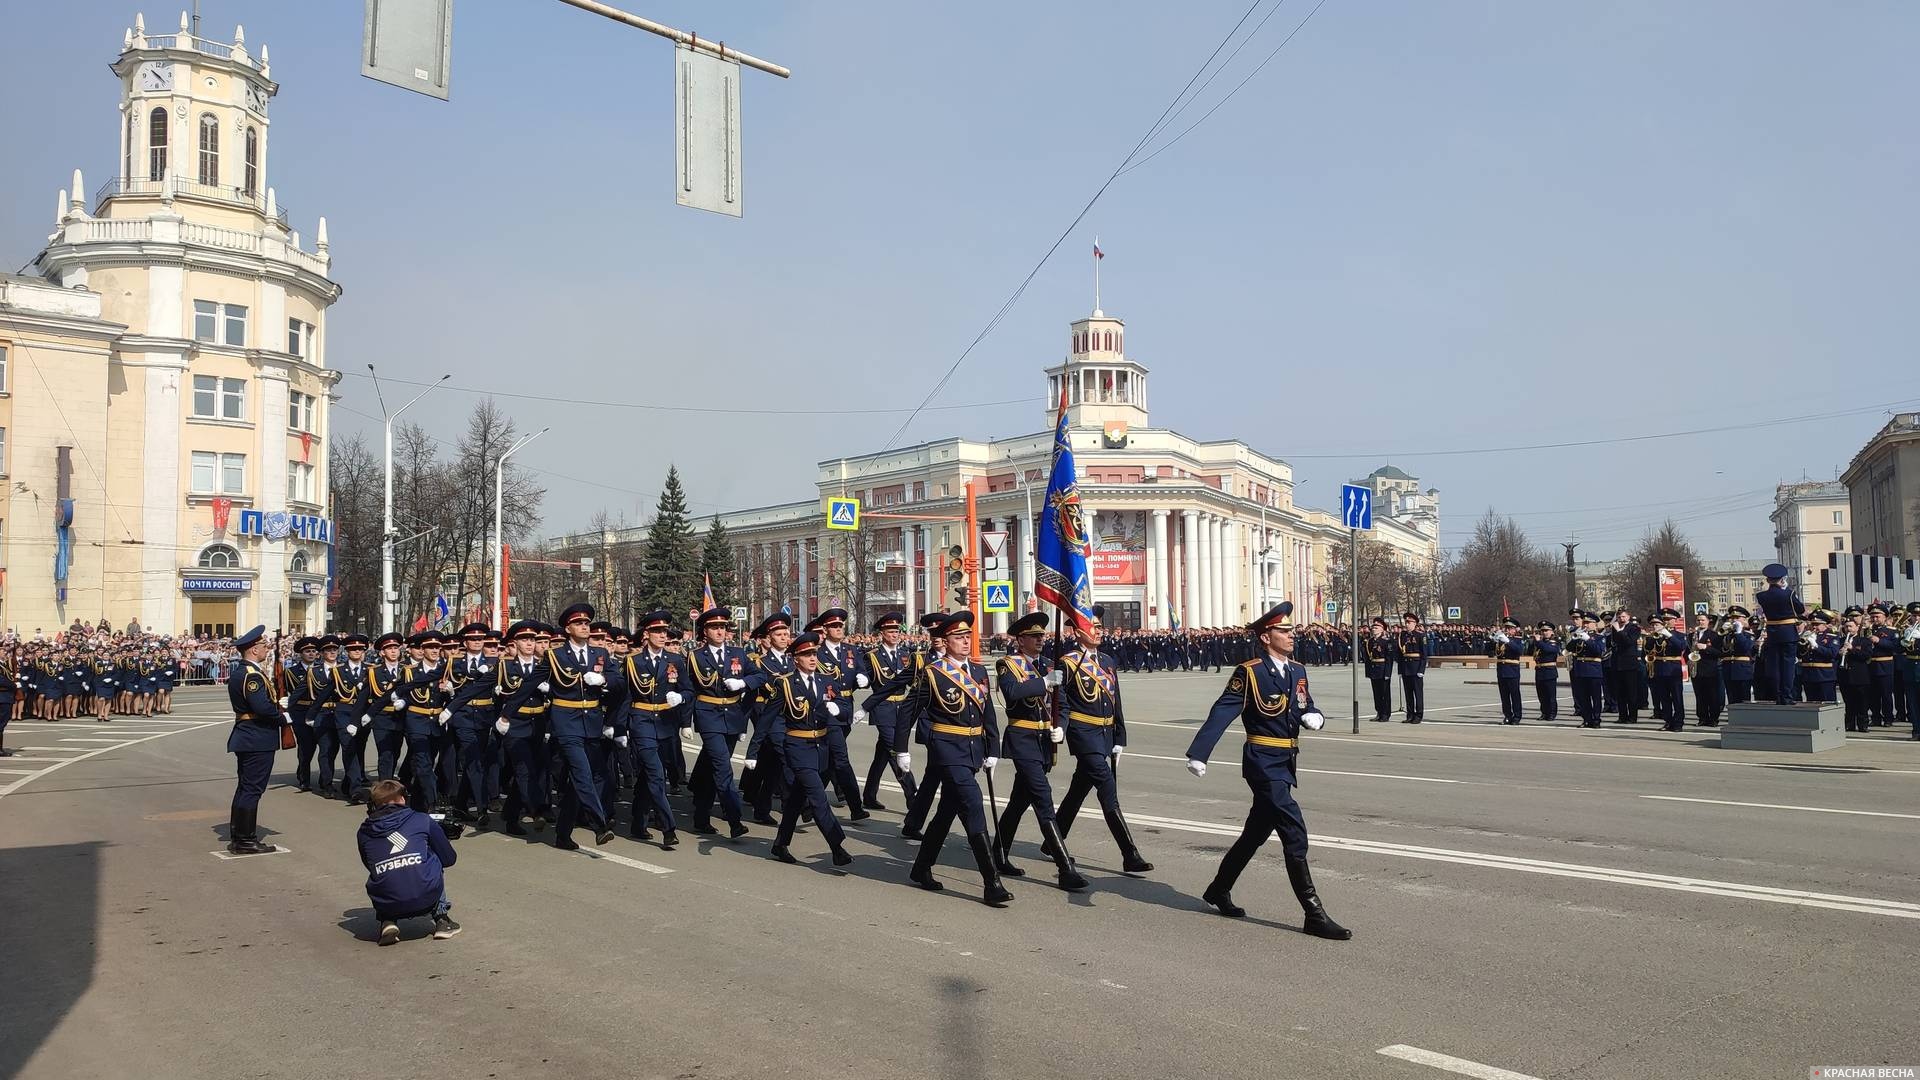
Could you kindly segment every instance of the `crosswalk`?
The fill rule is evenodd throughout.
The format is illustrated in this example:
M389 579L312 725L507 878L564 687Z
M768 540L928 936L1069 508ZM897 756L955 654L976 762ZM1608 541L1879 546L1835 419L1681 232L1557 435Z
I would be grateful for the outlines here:
M25 720L9 723L5 730L5 745L16 753L0 759L0 797L4 797L68 765L150 741L219 724L231 723L231 715L193 707L168 716L144 717L122 717L102 724L88 717L56 722Z

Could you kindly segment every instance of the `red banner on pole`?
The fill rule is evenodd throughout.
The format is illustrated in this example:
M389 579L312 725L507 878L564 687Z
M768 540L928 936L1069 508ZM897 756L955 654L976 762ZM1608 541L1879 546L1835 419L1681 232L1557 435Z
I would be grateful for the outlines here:
M1096 550L1091 553L1089 562L1094 585L1145 585L1145 570L1146 558L1144 551L1111 550L1106 551Z
M1685 615L1684 568L1673 566L1656 566L1658 581L1658 600L1660 608L1669 608Z
M210 506L212 513L214 529L218 532L223 532L227 529L232 505L232 499L224 497L216 497L211 500Z

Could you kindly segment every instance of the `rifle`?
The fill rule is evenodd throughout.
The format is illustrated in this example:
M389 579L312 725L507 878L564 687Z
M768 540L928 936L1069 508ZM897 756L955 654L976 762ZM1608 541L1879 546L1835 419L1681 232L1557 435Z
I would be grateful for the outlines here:
M272 676L271 683L276 704L279 698L289 696L289 689L286 684L286 678L281 656L281 646L284 633L283 628L276 628L272 656ZM281 750L290 750L295 748L296 740L290 717L282 710L282 722L279 732Z

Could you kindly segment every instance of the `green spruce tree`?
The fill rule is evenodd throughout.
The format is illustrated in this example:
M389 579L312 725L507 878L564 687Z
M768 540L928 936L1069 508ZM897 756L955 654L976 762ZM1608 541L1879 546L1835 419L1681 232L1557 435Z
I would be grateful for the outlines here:
M661 609L678 614L698 604L700 596L699 552L688 516L686 495L675 467L670 466L649 530L640 593L644 605L648 610Z
M716 514L711 519L703 541L701 555L701 569L703 581L710 581L717 605L730 606L737 602L735 579L735 558L726 529Z

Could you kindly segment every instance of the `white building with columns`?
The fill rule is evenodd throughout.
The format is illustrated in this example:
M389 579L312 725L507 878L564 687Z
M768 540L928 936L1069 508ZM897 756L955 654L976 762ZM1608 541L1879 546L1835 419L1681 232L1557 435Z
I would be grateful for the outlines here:
M1110 626L1147 629L1239 627L1280 600L1293 599L1305 620L1326 621L1324 603L1335 598L1330 571L1347 544L1347 532L1333 514L1296 505L1292 467L1239 440L1202 442L1150 424L1148 368L1127 354L1123 321L1097 311L1070 324L1068 354L1046 372L1049 402L1058 402L1064 380L1080 497L1092 533L1094 592ZM1035 418L1046 427L1029 435L988 441L953 438L820 463L815 490L808 499L720 515L737 553L737 581L754 619L785 606L805 617L836 605L865 622L890 609L909 615L957 608L948 557L963 547L966 485L973 479L983 556L992 537L1005 535L1005 578L1013 583L1017 611L1031 609L1036 512L1041 514L1051 465L1053 413ZM1430 567L1438 556L1438 494L1394 468L1365 481L1399 497L1379 500L1374 537ZM837 495L858 497L864 518L855 534L826 529L825 503ZM595 534L554 539L558 551L584 551L602 540ZM610 537L615 546L645 543L643 526ZM988 629L1003 631L1010 617L991 614Z
M8 481L0 501L0 554L7 570L1 621L26 632L105 618L118 628L133 620L152 631L225 634L257 623L315 632L325 626L332 528L327 516L329 403L338 374L325 364L327 311L342 292L332 280L326 220L319 218L309 251L268 183L270 103L277 93L265 45L250 52L241 27L227 43L194 36L184 15L178 33L150 34L138 15L111 67L122 88L114 129L114 175L89 198L80 169L60 196L52 232L27 276L0 281L0 470ZM56 506L71 509L67 525L53 524Z

